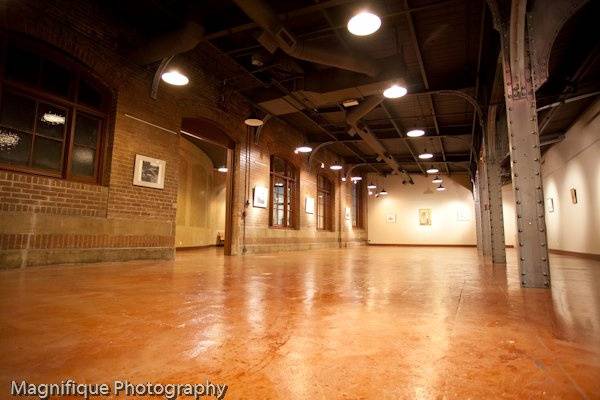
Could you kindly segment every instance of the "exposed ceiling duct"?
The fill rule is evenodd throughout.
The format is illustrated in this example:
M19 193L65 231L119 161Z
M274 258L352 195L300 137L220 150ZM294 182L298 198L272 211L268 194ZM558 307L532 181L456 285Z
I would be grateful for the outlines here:
M380 95L375 95L368 98L360 104L347 113L346 118L347 124L351 127L350 132L351 135L357 134L378 156L378 159L385 162L392 170L394 175L400 173L398 162L390 155L389 155L386 149L365 124L361 126L360 119L366 115L380 104L385 99Z
M151 41L147 44L138 48L131 54L131 58L139 64L143 65L152 63L180 53L186 52L196 47L204 37L204 28L195 22L188 21L181 29L167 33Z
M342 69L361 73L373 77L380 74L381 68L375 61L363 56L358 57L342 50L297 39L282 25L279 19L267 3L262 0L233 0L258 26L265 30L259 41L262 45L270 51L274 51L278 47L291 56L303 60Z

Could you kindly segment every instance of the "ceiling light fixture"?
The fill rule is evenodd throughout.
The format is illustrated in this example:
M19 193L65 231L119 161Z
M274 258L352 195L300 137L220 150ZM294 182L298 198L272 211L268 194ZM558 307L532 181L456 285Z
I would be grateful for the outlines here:
M342 177L341 180L342 182L346 182L346 177Z
M312 147L311 147L307 145L300 145L302 146L298 146L295 150L295 153L308 153L312 151Z
M367 184L367 188L370 189L375 189L378 187L373 183L371 181L371 184L370 182L368 186Z
M244 123L249 126L254 127L258 127L263 125L264 123L264 121L256 116L255 114L251 114L249 117L244 120Z
M433 154L427 152L427 149L425 149L425 151L423 153L419 154L418 158L421 159L429 159L433 158Z
M222 173L226 173L228 172L228 168L224 166L222 166L218 168L217 171Z
M379 195L386 195L389 193L384 189L386 188L382 188L382 189L379 193Z
M161 77L163 81L164 81L169 84L177 86L183 86L188 84L189 82L189 78L180 72L176 70L170 70L170 71L163 73Z
M439 169L432 167L428 169L425 171L429 174L435 174L439 173Z
M396 99L402 97L407 94L407 90L405 87L397 85L398 84L394 84L389 87L383 91L384 98L385 97L391 99Z
M363 11L355 15L348 21L347 28L349 32L357 36L366 36L372 34L378 30L381 26L381 19L376 15L367 11Z
M42 121L48 123L52 125L61 125L65 124L65 116L60 115L52 113L53 112L45 112L42 117Z
M330 166L331 171L332 170L337 170L335 171L343 169L343 166L339 164L336 163Z
M446 189L441 183L436 189L436 191L445 191Z
M352 107L357 105L360 103L355 99L347 99L349 100L344 100L342 103L342 105L346 108Z
M425 131L421 129L414 129L409 131L405 134L409 137L420 137L424 135L425 135Z
M432 183L438 184L439 183L441 184L443 181L444 180L440 177L436 175L432 181Z
M362 177L360 176L353 176L352 178L351 176L351 181L355 182L363 180L362 179Z

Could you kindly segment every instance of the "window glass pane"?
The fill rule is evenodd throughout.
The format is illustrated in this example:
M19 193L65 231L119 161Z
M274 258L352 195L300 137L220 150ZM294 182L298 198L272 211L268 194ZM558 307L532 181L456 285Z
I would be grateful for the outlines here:
M38 84L38 76L40 65L40 61L39 57L30 52L18 48L12 45L10 45L7 50L6 71L6 76L10 79L34 86Z
M94 176L95 168L95 150L91 148L87 147L77 146L73 146L72 161L72 174L76 176Z
M286 208L287 212L287 225L288 227L293 225L293 208L292 210L293 204L293 184L290 182L288 182L287 193L287 204Z
M36 130L36 134L63 140L65 131L67 114L66 110L48 104L40 103L38 107L38 120Z
M81 79L79 85L78 102L82 103L95 108L101 108L103 104L103 97L100 91L97 90L94 86L90 84L85 80Z
M90 116L82 113L77 113L74 142L80 145L87 146L95 148L96 147L99 129L99 119Z
M32 132L34 124L35 114L35 101L26 97L19 96L9 92L5 92L2 101L0 113L0 125L28 132Z
M32 162L32 166L39 168L54 170L59 171L61 168L62 153L63 143L59 141L44 138L39 136L35 138Z
M278 178L273 178L273 191L272 202L273 200L272 211L273 212L272 219L273 225L278 226L282 226L284 222L284 193L285 187L284 181Z
M272 157L271 171L279 174L284 175L285 173L285 162L281 159L277 157Z
M44 60L42 68L42 76L41 87L45 90L51 93L68 98L71 80L71 72L64 67L54 63L48 60Z
M29 134L5 128L0 128L0 161L5 163L26 165L28 164L31 144L31 135Z

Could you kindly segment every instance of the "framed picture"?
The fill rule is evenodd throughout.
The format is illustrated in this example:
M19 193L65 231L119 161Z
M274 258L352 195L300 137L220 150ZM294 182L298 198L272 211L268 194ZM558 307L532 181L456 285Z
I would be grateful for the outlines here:
M305 212L308 214L314 214L315 204L315 200L313 197L307 196L305 198Z
M351 220L351 207L345 207L345 220L347 221Z
M423 226L431 226L432 224L432 210L428 208L426 209L419 209L419 224Z
M166 161L137 154L136 153L134 169L133 185L153 188L160 189L164 189Z
M260 186L256 186L253 190L253 207L258 208L267 208L268 202L268 189L265 187Z
M554 211L554 205L553 198L547 198L546 201L546 210L551 213L555 212Z
M575 188L571 188L570 190L571 198L573 204L577 204L578 202L576 189Z
M396 223L396 214L394 213L390 213L386 214L386 223Z

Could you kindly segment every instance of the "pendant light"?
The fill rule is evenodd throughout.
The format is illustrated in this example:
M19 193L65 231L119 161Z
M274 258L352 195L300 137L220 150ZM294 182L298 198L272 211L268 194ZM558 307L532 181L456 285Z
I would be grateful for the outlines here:
M411 137L420 137L425 135L425 131L421 129L412 129L406 133L406 136Z
M425 151L423 153L419 154L418 158L421 159L429 159L433 158L433 154L426 151L428 150L426 148Z
M228 172L228 168L224 166L222 166L218 168L217 171L221 173L226 173Z
M372 34L378 30L381 26L381 20L379 16L367 11L363 11L353 16L348 22L347 27L348 31L353 34L357 36L366 36Z
M445 191L446 189L441 183L440 184L436 189L436 191Z
M372 182L368 184L367 187L370 190L375 189L378 187Z
M384 97L391 99L396 99L404 96L408 93L406 87L395 84L393 84L384 90L383 93Z
M184 86L189 83L189 79L187 76L176 70L171 70L166 72L161 75L161 79L165 82L171 85L178 86Z
M379 194L384 196L388 194L389 193L385 190L386 189L382 187L382 189L379 193Z
M312 147L307 145L302 145L297 147L296 146L295 153L308 153L312 151Z
M258 127L263 125L264 123L265 122L261 119L253 112L250 116L245 119L244 123L249 126L254 127Z
M330 169L336 171L342 170L343 168L343 167L340 163L336 162L334 164L330 165Z
M432 167L426 170L427 173L430 174L435 174L439 173L439 169L432 166Z
M443 181L443 179L437 175L436 175L432 181L432 183L439 184L441 184Z

